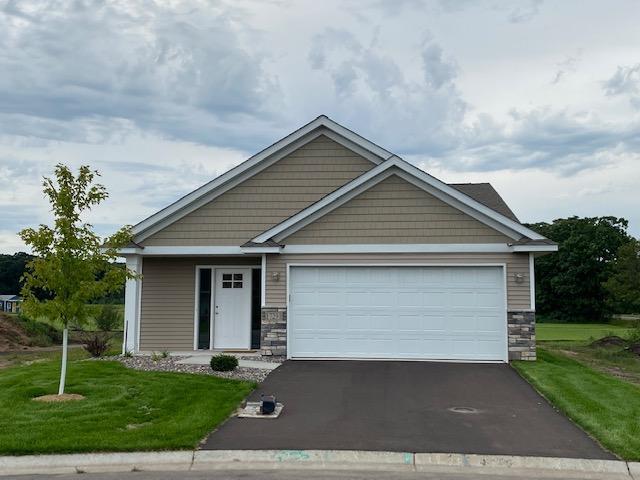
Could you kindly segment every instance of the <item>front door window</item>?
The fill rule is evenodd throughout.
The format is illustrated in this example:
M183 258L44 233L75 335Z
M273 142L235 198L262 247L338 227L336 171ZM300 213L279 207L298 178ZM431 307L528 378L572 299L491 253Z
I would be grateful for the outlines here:
M212 269L208 268L203 268L199 270L198 314L198 349L210 349L211 325L211 312L212 290Z

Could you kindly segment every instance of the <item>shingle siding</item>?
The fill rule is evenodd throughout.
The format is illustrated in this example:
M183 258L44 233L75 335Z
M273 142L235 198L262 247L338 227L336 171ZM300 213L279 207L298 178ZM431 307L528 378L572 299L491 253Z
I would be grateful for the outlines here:
M491 228L396 175L392 175L334 210L282 240L283 244L369 244L418 243L506 243L514 240Z
M143 246L191 246L240 245L306 207L375 166L372 162L324 136L320 136L210 202L141 242Z

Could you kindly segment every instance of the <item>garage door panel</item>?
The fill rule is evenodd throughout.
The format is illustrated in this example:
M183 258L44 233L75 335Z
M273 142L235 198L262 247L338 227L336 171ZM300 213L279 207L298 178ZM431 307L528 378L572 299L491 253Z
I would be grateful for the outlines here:
M439 307L443 307L448 304L448 292L442 291L434 290L436 291L426 291L421 294L422 298L422 305L428 308Z
M393 315L390 313L386 314L381 314L369 315L363 312L356 314L351 314L347 313L345 316L346 329L352 332L356 332L359 331L372 333L381 332L387 335L392 332L393 326Z
M362 291L354 291L345 293L345 306L366 306L370 305L371 297L372 294L370 292Z
M296 267L290 271L289 338L289 350L293 358L356 358L494 360L505 360L507 342L503 278L501 267Z
M498 307L502 301L502 296L500 292L496 291L479 291L476 295L476 307Z
M423 307L425 299L420 290L411 288L397 293L397 301L398 305L402 308L411 307Z

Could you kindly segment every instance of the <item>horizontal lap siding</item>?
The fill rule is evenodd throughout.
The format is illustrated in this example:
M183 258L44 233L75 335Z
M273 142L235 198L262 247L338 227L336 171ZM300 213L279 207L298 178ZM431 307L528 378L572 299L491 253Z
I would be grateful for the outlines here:
M396 175L392 175L351 200L286 238L281 242L285 244L350 244L429 243L506 243L513 240L464 213L458 210Z
M528 254L428 254L418 254L301 254L267 255L266 296L267 306L278 307L286 306L286 263L333 264L416 264L424 263L445 264L473 264L490 263L507 265L507 297L508 309L515 310L522 309L526 310L530 309L529 265ZM517 283L514 276L518 273L523 274L523 283ZM275 272L280 273L278 282L272 277Z
M140 321L140 350L145 351L161 350L176 351L192 350L194 335L193 331L195 300L195 273L196 265L260 265L261 259L256 257L188 258L152 258L148 257L143 259L143 270Z
M320 136L212 201L143 241L143 246L191 246L240 245L306 207L375 166L373 163L324 136Z

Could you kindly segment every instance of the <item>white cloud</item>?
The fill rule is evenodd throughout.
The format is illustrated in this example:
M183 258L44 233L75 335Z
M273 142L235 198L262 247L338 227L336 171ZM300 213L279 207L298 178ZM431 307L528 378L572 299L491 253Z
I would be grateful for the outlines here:
M640 62L632 66L619 66L613 76L604 83L604 88L607 95L612 96L626 96L634 107L640 109Z
M448 2L425 0L358 2L244 2L192 0L148 3L51 0L47 2L9 1L0 4L0 217L0 251L10 251L18 245L13 231L48 218L40 191L41 176L50 174L55 163L90 164L102 171L112 197L90 218L104 235L121 224L136 222L322 113L434 173L459 181L494 181L524 220L548 219L571 214L612 214L631 218L631 231L640 234L632 185L640 182L640 104L638 58L640 3L620 0L619 8L607 8L597 1L551 3L497 0Z
M228 127L230 121L269 125L277 116L278 82L263 70L263 51L244 45L243 37L252 35L235 19L236 10L228 6L195 2L190 5L153 3L88 1L84 2L51 2L30 10L25 2L8 2L0 16L0 39L4 52L0 59L0 71L7 72L0 77L0 125L5 133L65 140L71 136L79 140L91 139L93 128L100 129L99 142L112 131L114 122L125 119L136 126L173 138L209 144L221 143L239 145L244 141L237 129ZM257 129L255 136L264 139L265 135Z

